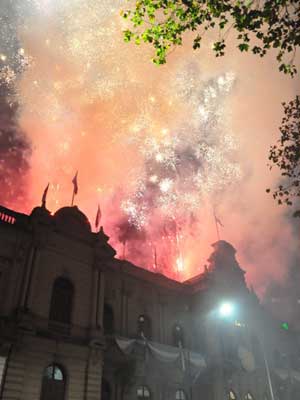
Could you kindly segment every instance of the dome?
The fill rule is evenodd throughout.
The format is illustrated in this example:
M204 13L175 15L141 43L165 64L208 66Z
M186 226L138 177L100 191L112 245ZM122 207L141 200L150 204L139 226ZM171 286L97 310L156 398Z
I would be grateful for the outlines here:
M31 212L30 216L34 218L46 218L50 216L50 212L44 207L34 207Z
M228 242L224 240L220 240L212 244L212 246L216 251L223 252L229 254L233 254L233 256L236 252L236 249Z
M37 206L39 207L35 207L31 212L30 216L33 221L43 222L46 223L50 223L51 219L51 216L49 211L44 207Z
M90 224L86 215L79 210L77 206L71 206L69 207L64 207L58 210L54 215L54 220L57 227L69 233L75 234L85 235L91 233L91 228Z
M210 271L223 271L227 274L229 271L233 271L238 272L238 274L243 276L244 272L239 265L237 261L235 256L236 250L230 243L224 240L220 240L211 245L214 249L213 253L212 253L208 259L209 264L207 269Z

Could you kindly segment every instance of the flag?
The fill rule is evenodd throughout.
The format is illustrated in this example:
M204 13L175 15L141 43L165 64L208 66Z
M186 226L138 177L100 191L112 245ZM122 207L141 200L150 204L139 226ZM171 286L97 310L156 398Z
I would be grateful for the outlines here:
M78 192L78 184L77 179L78 175L78 171L77 171L72 181L72 182L74 186L73 192L75 196Z
M100 205L98 203L98 208L95 221L95 227L98 228L101 218L102 214L101 213Z
M221 221L217 216L215 210L213 212L215 220L216 225L220 225L221 227L225 227L224 226Z
M218 217L217 218L215 214L215 218L217 225L218 223L221 227L225 227L224 226Z
M46 205L46 200L49 187L49 182L45 189L43 193L42 200L42 207L44 207L45 209Z
M216 215L215 209L214 208L213 213L215 221L216 231L218 240L220 240L219 227L219 226L224 227L224 226L220 220Z

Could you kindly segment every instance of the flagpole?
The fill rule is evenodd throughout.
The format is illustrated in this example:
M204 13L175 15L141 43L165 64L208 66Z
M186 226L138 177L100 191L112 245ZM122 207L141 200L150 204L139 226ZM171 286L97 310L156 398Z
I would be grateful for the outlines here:
M46 208L46 203L47 195L49 187L49 182L45 189L43 193L42 200L42 208Z
M78 182L77 184L78 171L77 171L72 181L73 185L73 191L71 205L72 207L74 203L74 201L75 196L78 192Z
M72 207L74 203L75 194L75 191L73 187L73 191L71 205Z
M265 366L267 377L267 378L269 389L271 400L275 400L274 395L270 372L269 365L266 355L264 344L265 341L264 336L263 336L260 341L261 346L262 350L262 353Z
M154 264L156 271L157 269L157 255L156 246L154 246Z
M95 230L97 231L100 224L101 215L101 211L99 203L98 206L95 222Z
M123 255L122 256L123 260L125 260L125 256L126 244L126 240L124 240L123 243Z
M216 229L218 241L220 240L220 237L218 225L215 213L214 212L214 216Z

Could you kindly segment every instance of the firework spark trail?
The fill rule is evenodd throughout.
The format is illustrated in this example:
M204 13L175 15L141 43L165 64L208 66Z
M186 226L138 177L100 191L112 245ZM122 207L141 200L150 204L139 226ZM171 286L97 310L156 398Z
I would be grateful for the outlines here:
M174 220L183 233L178 234L177 229L163 237L168 240L170 252L174 252L171 262L179 272L183 272L184 266L182 251L184 241L189 235L190 215L203 207L203 197L210 196L214 198L229 185L238 182L241 177L241 170L238 163L232 161L235 147L233 138L227 131L226 126L221 122L224 118L222 107L227 95L232 89L235 77L231 72L219 76L202 85L191 83L191 88L187 84L188 80L182 74L178 76L176 84L181 88L177 96L188 102L192 119L191 123L185 122L184 128L172 130L167 128L161 130L159 137L151 136L151 132L141 135L139 149L145 160L144 179L139 180L137 188L129 200L124 199L121 205L122 209L128 216L129 222L135 225L137 229L144 229L148 232L148 227L152 225L154 219L158 229L162 232L167 220ZM151 243L157 243L161 241L161 237L156 232L153 238L149 232ZM160 214L160 223L153 216L157 209Z
M186 52L183 61L177 56L177 63L171 62L159 69L149 64L150 54L146 47L141 50L124 44L122 37L125 22L118 16L124 2L119 0L5 0L9 11L13 16L0 14L0 81L7 89L7 102L21 104L20 125L26 132L32 147L32 154L29 159L31 168L27 176L28 199L11 200L7 205L27 212L39 202L41 193L47 182L51 181L47 206L51 211L70 203L71 181L75 171L79 169L79 184L78 205L93 219L96 204L100 201L103 212L103 222L120 256L125 250L127 258L141 265L179 279L195 274L203 264L209 244L214 240L212 209L219 206L232 214L227 194L236 194L244 176L244 165L240 164L240 132L231 131L228 105L236 89L234 68L228 67L203 75L202 60L192 56L191 50ZM1 162L2 170L8 163L5 157ZM238 240L240 236L230 231L231 236ZM18 178L11 176L10 187Z
M12 93L23 107L23 114L31 119L48 126L52 124L51 135L47 140L54 151L44 162L43 169L49 172L56 165L51 183L52 195L51 205L56 208L62 204L63 187L60 182L62 175L70 175L74 166L71 153L76 145L84 146L98 124L97 117L102 120L111 134L116 126L112 120L111 127L98 105L109 103L111 117L118 114L118 131L122 126L122 132L114 132L111 136L111 147L115 141L122 148L138 150L139 165L128 165L126 188L110 184L112 194L119 190L125 195L118 198L120 213L123 212L132 228L143 231L151 244L150 257L154 246L157 252L158 265L163 256L167 265L163 272L173 275L172 268L183 273L184 265L182 250L185 246L183 238L189 236L191 215L196 215L203 205L203 197L222 191L229 182L239 180L241 171L238 164L230 160L235 150L231 146L234 141L222 121L224 113L222 107L227 94L231 92L235 77L232 73L221 74L205 82L200 78L198 66L188 64L179 72L174 70L167 87L146 92L132 70L135 64L122 65L119 54L120 41L116 40L116 35L121 29L121 19L117 17L121 3L117 1L87 1L29 0L24 2L17 1L14 8L24 44L20 42L18 47L1 52L1 78L12 88ZM81 130L79 139L69 128L62 131L61 126L67 120L73 121L71 125L78 123L79 107L93 107L94 124L87 131ZM126 108L127 92L134 90L140 102L131 99L130 106ZM31 137L37 147L44 148L41 137ZM184 104L184 112L174 118L174 111ZM171 123L163 116L166 109L173 115ZM39 35L38 40L31 32L34 21ZM52 63L47 77L44 73L46 62ZM3 39L11 27L6 26L1 33ZM35 49L42 46L44 59ZM54 25L43 30L45 21ZM70 96L73 92L78 96L75 102ZM158 244L164 238L164 246ZM124 98L116 103L118 97Z

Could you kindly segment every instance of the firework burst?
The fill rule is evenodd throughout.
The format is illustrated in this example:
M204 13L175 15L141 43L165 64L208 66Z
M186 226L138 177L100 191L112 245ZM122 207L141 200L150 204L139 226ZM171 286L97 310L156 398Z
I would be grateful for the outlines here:
M201 213L212 200L216 201L229 185L238 182L242 173L235 156L237 144L226 124L226 99L234 90L235 75L230 72L219 74L207 79L200 74L199 63L189 62L167 72L154 72L152 76L143 70L148 59L145 55L145 64L133 60L122 40L123 20L118 16L122 2L117 0L16 0L13 4L14 18L1 18L0 37L4 44L0 51L0 83L4 82L10 94L21 106L21 113L34 149L31 162L33 178L38 174L41 182L46 175L51 181L49 203L53 209L66 203L68 187L67 183L75 170L80 169L86 176L86 188L82 201L90 210L91 198L101 195L109 205L113 199L117 216L108 228L113 232L119 229L118 237L127 236L127 256L135 260L134 254L139 254L138 262L149 268L155 265L156 270L180 279L187 275L186 271L190 264L191 243L199 226ZM133 241L141 237L149 244L143 247ZM11 24L12 19L17 26L20 38ZM34 200L39 197L32 186ZM43 129L43 136L35 132Z

